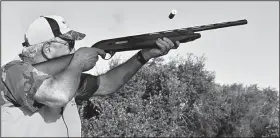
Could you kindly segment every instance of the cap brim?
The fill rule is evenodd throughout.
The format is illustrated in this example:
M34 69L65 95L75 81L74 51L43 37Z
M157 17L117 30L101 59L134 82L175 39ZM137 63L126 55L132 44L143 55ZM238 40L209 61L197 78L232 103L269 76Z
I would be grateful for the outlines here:
M86 35L82 33L72 30L70 31L69 31L66 33L59 36L62 38L72 40L82 40Z

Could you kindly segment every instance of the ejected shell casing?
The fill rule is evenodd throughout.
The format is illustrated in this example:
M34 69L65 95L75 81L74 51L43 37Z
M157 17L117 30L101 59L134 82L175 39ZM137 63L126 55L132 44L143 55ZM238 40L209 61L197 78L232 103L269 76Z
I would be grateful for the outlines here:
M169 15L169 19L173 19L174 17L177 13L177 11L176 10L172 10L170 14Z

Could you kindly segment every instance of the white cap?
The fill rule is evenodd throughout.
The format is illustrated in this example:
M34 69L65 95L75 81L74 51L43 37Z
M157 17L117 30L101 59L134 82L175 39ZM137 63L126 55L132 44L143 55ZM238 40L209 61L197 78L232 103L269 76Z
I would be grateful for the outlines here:
M28 46L36 44L47 41L56 37L58 37L70 40L80 40L84 38L85 36L85 34L72 30L70 28L66 21L60 16L55 15L51 15L49 16L41 16L34 21L29 27L24 37L25 41L23 44L23 46Z

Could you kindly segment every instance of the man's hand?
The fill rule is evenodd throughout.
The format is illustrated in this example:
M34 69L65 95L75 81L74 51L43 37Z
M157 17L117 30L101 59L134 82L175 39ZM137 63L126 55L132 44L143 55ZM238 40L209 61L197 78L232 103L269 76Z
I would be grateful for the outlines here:
M81 47L83 48L80 48L76 51L72 60L71 65L75 66L75 67L79 68L83 71L87 71L91 69L95 66L97 61L98 61L98 55L99 55L105 58L106 54L105 51L97 48Z
M141 51L143 55L143 57L147 60L165 55L172 49L177 49L179 47L180 43L181 42L176 41L175 45L170 39L169 39L165 37L162 39L159 38L156 42L156 44L157 44L159 48L148 49L144 49Z

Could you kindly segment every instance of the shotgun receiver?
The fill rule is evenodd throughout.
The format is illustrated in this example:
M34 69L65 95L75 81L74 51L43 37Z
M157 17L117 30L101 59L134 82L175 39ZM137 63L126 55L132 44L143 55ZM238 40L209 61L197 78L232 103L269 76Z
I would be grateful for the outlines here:
M178 29L158 32L139 35L130 36L111 39L103 40L98 42L93 45L92 46L92 47L101 49L110 54L111 56L110 58L117 52L133 50L136 50L148 48L157 48L156 41L159 38L167 37L168 38L174 42L179 41L180 43L184 43L188 42L193 41L201 37L202 36L198 33L194 33L202 31L222 28L241 25L247 24L247 20L238 20L236 21L224 22L220 23L205 25ZM73 53L65 56L53 59L50 60L45 62L34 64L35 68L48 74L52 75L57 73L65 69L70 63L73 57Z
M185 43L188 42L193 41L201 37L202 36L198 33L194 33L197 32L208 30L216 29L234 26L242 25L247 24L247 20L236 20L238 21L233 21L218 23L206 25L192 27L186 28L177 29L145 34L116 38L104 40L98 42L91 46L97 48L98 48L103 50L111 55L111 57L117 52L133 50L136 50L148 48L155 48L157 47L156 43L156 39L166 37L173 41L173 42L178 41L181 43Z

